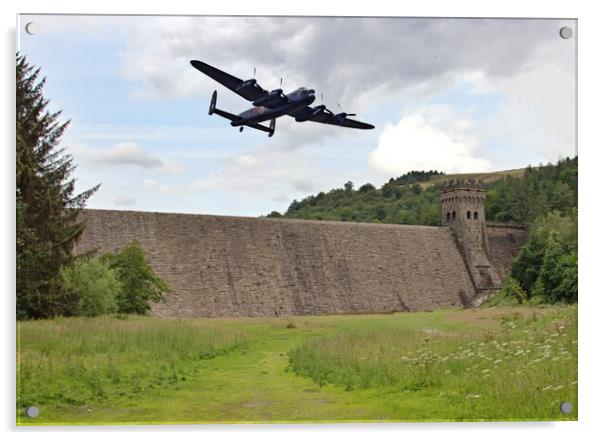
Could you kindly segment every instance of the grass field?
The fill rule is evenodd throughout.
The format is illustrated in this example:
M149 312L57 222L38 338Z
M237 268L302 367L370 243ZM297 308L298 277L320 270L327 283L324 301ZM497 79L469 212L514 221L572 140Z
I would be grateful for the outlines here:
M165 320L149 317L111 318L69 318L18 323L17 422L21 425L48 424L293 422L499 420L575 420L577 416L577 307L524 308L450 309L432 312L383 315L225 319ZM25 418L23 410L32 404L41 409L39 418ZM573 402L574 412L565 416L558 410L561 401Z

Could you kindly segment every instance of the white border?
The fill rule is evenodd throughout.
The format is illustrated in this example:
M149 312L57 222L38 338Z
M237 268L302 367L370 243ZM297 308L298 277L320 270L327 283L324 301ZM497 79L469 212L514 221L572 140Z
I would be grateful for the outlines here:
M594 178L602 169L599 152L602 147L599 127L602 123L599 108L601 101L599 81L601 74L598 42L602 41L600 19L594 7L595 2L553 1L528 3L523 0L509 0L495 3L471 0L399 2L375 0L360 3L340 0L307 0L288 2L281 1L235 0L207 3L172 0L154 3L127 3L122 0L105 0L91 3L72 0L23 0L11 4L1 3L4 41L4 66L2 73L4 104L1 109L4 138L2 149L2 180L3 234L1 259L4 307L2 377L5 382L1 411L4 429L12 436L17 431L25 432L25 437L42 435L47 438L79 437L83 434L94 437L142 435L146 437L162 438L175 432L177 436L210 438L240 434L254 438L295 438L320 437L361 438L371 434L391 438L422 436L452 439L495 438L544 436L548 438L592 437L600 427L598 411L600 398L600 336L597 315L602 310L595 265L600 247L598 223L602 220ZM15 354L14 281L15 262L14 257L14 67L16 15L20 13L171 14L327 15L386 16L523 17L579 18L579 118L580 176L580 305L579 346L580 422L570 423L420 424L346 425L267 425L155 427L119 427L19 429L14 428L14 358Z

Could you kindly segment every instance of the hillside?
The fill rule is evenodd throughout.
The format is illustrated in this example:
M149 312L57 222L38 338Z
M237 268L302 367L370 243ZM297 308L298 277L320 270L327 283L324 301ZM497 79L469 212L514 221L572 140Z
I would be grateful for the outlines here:
M454 179L460 179L473 178L481 180L487 183L497 180L506 176L519 177L521 178L527 168L519 168L517 169L505 170L486 173L475 173L453 174L444 174L437 176L433 176L429 181L421 183L421 187L425 188L432 185L442 183L447 180Z
M453 174L447 175L437 171L412 171L396 178L392 178L378 189L370 183L363 184L357 190L352 182L345 183L343 187L309 196L300 201L294 200L284 214L274 211L267 216L305 219L428 225L440 225L440 191L444 181L457 178L475 178L483 180L487 186L486 216L489 220L528 223L532 221L538 216L553 210L565 212L577 206L577 158L560 159L556 164L552 164L486 173Z

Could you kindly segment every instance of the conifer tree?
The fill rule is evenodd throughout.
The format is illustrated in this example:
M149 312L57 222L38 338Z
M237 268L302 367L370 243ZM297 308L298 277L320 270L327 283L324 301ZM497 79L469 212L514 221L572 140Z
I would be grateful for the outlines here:
M44 98L42 91L46 78L38 79L40 69L29 64L24 56L17 54L16 61L16 225L17 233L16 248L17 272L17 318L44 318L60 314L69 315L70 299L61 285L59 273L60 267L71 262L73 246L85 226L78 218L79 211L84 207L88 198L98 189L98 185L77 195L73 194L75 180L70 177L75 168L72 158L58 145L69 123L59 121L60 111L52 113L47 109L49 101Z

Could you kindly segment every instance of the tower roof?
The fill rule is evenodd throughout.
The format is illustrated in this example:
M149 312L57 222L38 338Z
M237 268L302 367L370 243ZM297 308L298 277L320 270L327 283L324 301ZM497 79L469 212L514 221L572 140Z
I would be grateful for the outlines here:
M483 180L472 178L459 178L457 179L452 179L447 181L443 183L442 191L445 192L456 190L465 189L472 190L485 191L485 184Z

